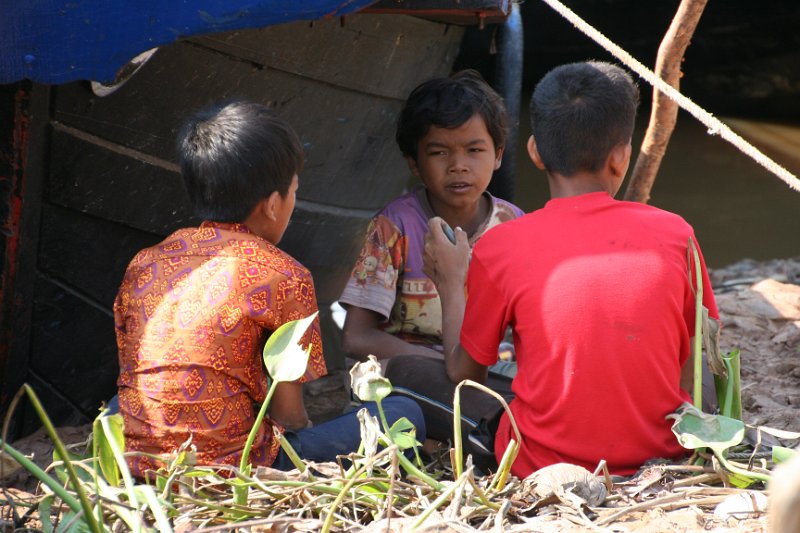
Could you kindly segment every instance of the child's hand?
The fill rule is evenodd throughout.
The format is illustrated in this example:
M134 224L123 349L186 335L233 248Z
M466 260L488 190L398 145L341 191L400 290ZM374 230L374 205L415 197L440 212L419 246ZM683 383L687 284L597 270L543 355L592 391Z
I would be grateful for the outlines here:
M454 229L454 244L446 234L444 228L446 224L440 217L434 217L429 220L429 231L426 235L423 271L434 283L439 291L448 290L463 290L466 280L466 275L468 267L470 250L466 233L458 227Z

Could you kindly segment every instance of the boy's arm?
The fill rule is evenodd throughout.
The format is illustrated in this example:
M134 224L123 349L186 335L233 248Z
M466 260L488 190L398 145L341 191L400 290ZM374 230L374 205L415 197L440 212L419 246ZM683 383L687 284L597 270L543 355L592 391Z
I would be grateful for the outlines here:
M343 330L343 348L361 361L366 361L369 354L375 355L379 359L387 359L399 355L423 355L442 359L442 354L434 350L421 345L412 344L379 329L381 315L371 310L351 305L347 308L347 314Z
M435 283L441 300L442 308L442 327L445 364L449 380L455 383L468 379L485 384L489 368L475 361L459 342L466 304L465 284L469 261L469 246L466 233L459 228L455 229L455 247L445 235L440 217L433 217L429 223L429 235L425 247L424 271Z
M282 382L277 385L269 407L269 414L270 418L285 428L291 430L297 431L310 426L310 422L303 401L302 384L297 382Z

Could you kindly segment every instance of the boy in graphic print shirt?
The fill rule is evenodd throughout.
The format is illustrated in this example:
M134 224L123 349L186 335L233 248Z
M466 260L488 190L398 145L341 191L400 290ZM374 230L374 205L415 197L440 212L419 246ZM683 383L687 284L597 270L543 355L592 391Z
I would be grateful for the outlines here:
M389 359L399 355L421 355L442 359L442 318L440 301L435 285L423 271L424 238L428 231L428 220L438 215L452 227L460 227L466 231L470 247L496 225L522 215L522 211L511 203L491 196L486 190L494 172L500 165L505 146L507 117L502 99L475 71L463 71L446 78L436 78L423 83L411 92L398 119L396 139L412 173L422 181L422 185L389 203L372 220L368 228L366 241L350 278L339 301L347 310L343 341L345 349L361 360L371 353L380 359Z
M113 306L120 363L119 404L124 423L126 450L161 456L174 451L191 437L200 464L239 464L246 439L255 421L254 405L265 401L267 381L260 352L269 334L284 323L312 315L317 309L313 279L305 267L277 246L292 215L303 157L301 143L293 130L261 104L238 102L200 112L188 122L179 135L178 152L185 185L198 216L206 220L197 228L179 229L159 244L139 252L129 265ZM360 436L355 412L312 428L303 403L302 383L326 374L318 319L302 339L303 346L313 345L305 375L295 383L279 383L270 403L269 415L259 429L250 457L250 463L291 470L292 464L273 436L273 427L283 433L301 457L315 461L329 461L358 449ZM406 415L416 427L418 438L424 439L425 429L419 408L412 401L395 397L383 405L390 422ZM141 478L164 463L144 454L130 454L129 461L132 472ZM375 404L366 405L372 414L378 414Z

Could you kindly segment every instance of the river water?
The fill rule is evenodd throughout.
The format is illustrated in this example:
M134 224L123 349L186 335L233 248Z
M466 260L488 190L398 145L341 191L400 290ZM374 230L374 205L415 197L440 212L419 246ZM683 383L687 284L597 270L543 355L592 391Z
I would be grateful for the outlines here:
M679 214L693 226L709 267L722 267L745 258L760 260L800 256L800 194L721 138L708 135L704 126L688 114L681 114L652 190L650 204ZM530 132L528 118L524 112L521 118L516 179L516 203L527 212L541 207L549 199L545 175L528 160L524 145ZM642 111L633 140L634 152L631 165L632 169L649 115L646 109ZM781 162L797 175L800 168ZM627 178L617 197L622 198L627 184Z

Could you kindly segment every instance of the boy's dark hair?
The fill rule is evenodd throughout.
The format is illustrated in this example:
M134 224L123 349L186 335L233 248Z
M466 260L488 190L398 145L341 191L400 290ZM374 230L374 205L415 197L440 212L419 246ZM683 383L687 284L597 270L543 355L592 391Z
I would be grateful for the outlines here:
M418 143L428 132L431 126L450 129L458 127L465 123L475 114L479 114L483 120L496 148L504 147L506 141L508 120L505 106L502 99L483 79L477 71L465 70L453 74L449 77L435 78L422 83L410 93L398 118L396 140L403 155L416 160Z
M613 147L631 140L639 97L638 88L628 73L619 67L609 63L592 61L559 66L547 73L537 85L533 93L530 104L532 133L540 156L548 172L569 176L581 171L594 172L602 167Z
M200 111L187 121L178 135L177 146L178 160L187 191L195 209L196 215L204 219L221 222L242 222L250 215L258 202L277 190L284 197L287 193L294 175L301 171L303 163L303 148L297 135L290 126L262 104L247 102L231 102Z

